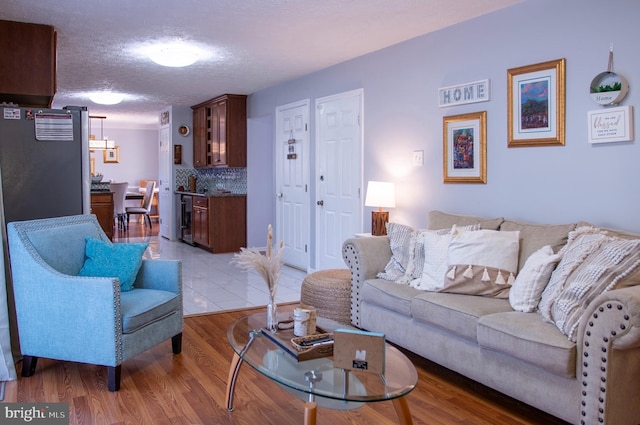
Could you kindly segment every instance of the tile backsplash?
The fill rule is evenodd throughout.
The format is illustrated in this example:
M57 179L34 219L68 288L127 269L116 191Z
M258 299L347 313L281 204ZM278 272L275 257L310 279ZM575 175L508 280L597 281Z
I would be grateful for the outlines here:
M225 190L239 194L246 194L247 190L247 179L246 168L236 168L230 167L228 168L187 169L176 169L175 178L175 189L182 185L188 191L189 183L189 177L193 175L197 177L196 186L196 192L200 193L209 192L219 189Z

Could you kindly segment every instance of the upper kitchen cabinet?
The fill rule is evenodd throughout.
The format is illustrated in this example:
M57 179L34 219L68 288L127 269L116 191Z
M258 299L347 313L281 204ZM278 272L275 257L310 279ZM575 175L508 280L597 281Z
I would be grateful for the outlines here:
M53 26L0 20L0 75L0 102L12 102L21 106L50 108L56 91L56 33Z
M242 95L225 94L192 107L193 111L193 138L194 164L195 168L220 167L246 167L247 147L246 97Z

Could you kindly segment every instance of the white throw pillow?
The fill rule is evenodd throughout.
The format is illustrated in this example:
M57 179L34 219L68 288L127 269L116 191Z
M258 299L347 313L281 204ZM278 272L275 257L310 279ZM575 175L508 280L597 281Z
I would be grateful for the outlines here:
M529 256L524 265L516 277L515 281L510 290L509 299L511 306L514 310L528 313L536 311L539 302L543 291L550 279L552 273L557 264L560 260L561 256L554 253L550 245L546 245Z
M445 292L487 296L502 298L508 298L509 289L515 278L518 268L519 240L519 231L497 231L484 229L476 231L470 231L458 230L452 237L448 250L448 270L445 276L444 286L440 291Z
M444 278L447 268L447 257L449 244L453 235L451 231L444 233L441 231L431 231L427 230L422 232L418 235L418 243L423 246L424 262L421 275L412 281L410 285L417 289L431 291L436 291L442 288L444 284Z

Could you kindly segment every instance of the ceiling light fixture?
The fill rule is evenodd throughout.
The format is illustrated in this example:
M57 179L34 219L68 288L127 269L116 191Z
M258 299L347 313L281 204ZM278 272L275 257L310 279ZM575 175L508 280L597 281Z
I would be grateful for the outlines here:
M159 44L150 48L147 55L156 63L163 66L172 67L184 67L194 64L200 57L200 53L199 49L186 43L178 42L164 44Z
M104 136L103 131L103 126L104 120L108 117L104 116L93 116L89 115L89 149L98 149L102 150L115 148L115 141L111 140ZM94 119L100 119L100 139L98 140L96 139L94 134L92 134L91 124Z
M93 102L97 104L106 105L112 105L120 103L124 99L124 95L119 93L111 92L94 92L89 95L89 99Z

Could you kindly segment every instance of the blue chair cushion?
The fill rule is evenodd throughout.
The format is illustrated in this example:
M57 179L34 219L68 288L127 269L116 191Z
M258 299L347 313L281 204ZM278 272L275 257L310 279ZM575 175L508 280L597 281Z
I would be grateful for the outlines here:
M136 289L121 294L121 305L123 334L133 333L141 328L164 318L172 314L177 310L181 309L181 304L178 294L169 291L150 289Z
M79 273L80 276L101 277L115 277L119 279L121 291L131 291L137 275L142 263L142 256L149 243L118 243L114 244L100 240L86 237L85 256L85 261L83 266Z

